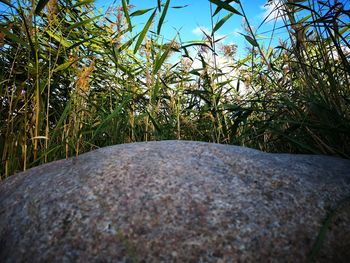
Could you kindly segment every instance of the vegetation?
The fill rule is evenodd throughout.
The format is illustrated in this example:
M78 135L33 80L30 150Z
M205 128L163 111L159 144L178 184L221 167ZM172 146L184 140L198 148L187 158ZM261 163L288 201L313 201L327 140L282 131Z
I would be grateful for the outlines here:
M0 16L0 149L1 157L0 174L2 179L16 172L47 162L76 155L99 147L128 142L172 139L197 140L248 146L270 152L308 153L327 154L350 158L350 108L349 21L350 13L340 1L284 0L271 2L279 13L289 37L280 41L280 46L264 45L247 19L244 8L239 0L224 1L214 0L207 1L212 8L212 28L204 40L182 44L179 34L168 40L162 37L162 29L166 16L172 9L171 0L154 1L155 6L141 11L130 5L128 0L117 1L104 15L97 14L92 0L71 1L61 0L22 0L18 1L0 1L6 7ZM234 56L235 46L222 46L220 50L215 34L224 23L229 23L232 15L241 17L245 20L243 32L250 50L244 59L237 60ZM228 74L218 61L220 53L229 62L226 66L237 74ZM134 22L139 16L146 17L145 23L136 27ZM200 68L193 68L195 60L201 62ZM278 28L272 28L272 35Z

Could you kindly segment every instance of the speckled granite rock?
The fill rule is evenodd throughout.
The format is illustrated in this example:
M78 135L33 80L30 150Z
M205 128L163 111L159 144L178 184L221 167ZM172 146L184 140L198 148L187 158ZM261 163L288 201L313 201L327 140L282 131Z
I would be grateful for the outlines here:
M350 161L331 157L279 154L268 154L242 147L195 142L177 141L126 144L104 148L67 160L57 161L31 169L0 182L0 262L200 262L305 262L327 213L336 206L338 202L350 194ZM317 261L323 262L350 262L350 208L344 208L333 219Z

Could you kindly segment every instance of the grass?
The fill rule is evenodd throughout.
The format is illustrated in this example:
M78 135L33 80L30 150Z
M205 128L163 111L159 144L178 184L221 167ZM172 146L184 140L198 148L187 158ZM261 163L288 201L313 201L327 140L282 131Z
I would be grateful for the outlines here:
M142 10L130 6L127 0L120 1L120 6L114 7L114 12L102 16L96 15L92 1L41 1L8 1L6 11L0 15L0 147L1 158L0 173L2 180L16 172L47 162L76 155L104 146L129 142L172 139L196 140L247 146L270 152L308 153L333 155L345 158L350 158L350 110L349 17L348 10L338 1L293 1L279 0L277 7L289 36L281 41L279 46L265 46L257 40L255 30L246 18L244 7L240 1L207 1L211 8L212 24L211 31L204 40L191 43L182 43L179 35L168 41L162 37L162 26L172 1L154 1L155 6ZM245 38L250 48L245 58L238 60L234 59L235 46L223 46L221 51L215 37L217 31L224 23L230 23L231 16L242 16L245 22ZM220 52L229 59L231 67L237 71L237 76L226 75L218 62ZM133 21L139 16L147 17L145 25L137 32ZM191 66L196 59L201 62L201 68L194 70ZM180 55L178 60L170 59L175 54ZM219 14L222 18L215 23ZM272 28L272 35L278 29Z

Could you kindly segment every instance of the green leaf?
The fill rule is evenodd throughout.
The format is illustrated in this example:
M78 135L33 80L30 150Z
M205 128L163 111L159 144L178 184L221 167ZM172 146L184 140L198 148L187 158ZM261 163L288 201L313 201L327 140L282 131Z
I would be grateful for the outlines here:
M98 16L84 20L76 23L66 28L67 31L69 31L75 28L79 27L92 21L102 16L103 15L100 15Z
M158 36L159 35L161 30L161 28L163 24L169 5L170 1L171 0L167 0L164 7L162 14L159 20L157 31Z
M140 16L148 12L154 8L148 8L150 9L146 9L138 10L130 14L130 17L139 16Z
M222 2L219 0L208 0L211 2L215 4L219 7L235 14L241 15L242 17L242 14L237 10L227 3L226 2Z
M156 13L156 10L154 10L154 11L148 20L145 26L141 32L139 37L136 43L134 50L134 54L136 53L142 43L142 42L150 27L152 23Z
M77 2L73 7L73 8L78 7L84 5L90 4L96 1L94 0L86 0L84 1L77 1Z
M159 70L161 66L164 62L168 55L176 39L176 35L175 37L167 47L163 54L162 55L159 59L158 61L157 59L153 70L153 74L156 74Z
M221 7L217 7L213 15L212 14L213 17L221 11L223 9ZM225 3L229 4L234 1L234 2L239 3L238 0L226 0Z
M49 30L44 31L50 36L60 43L62 45L67 48L70 48L72 44L65 40L64 39L62 36L58 36L56 35L52 32Z
M71 62L73 61L69 61L69 62L64 63L57 66L53 71L54 72L55 72L59 71L64 70L71 66L75 61Z
M228 80L221 82L220 82L217 84L219 88L226 86L226 85L231 83L232 81L232 79L228 79Z
M120 52L130 47L137 37L138 36L140 35L138 33L137 35L126 42L121 46L118 48L119 53Z
M240 33L239 34L243 35L248 42L255 47L258 47L259 46L256 40L253 38L251 36Z
M125 18L126 18L129 28L130 31L132 31L132 26L128 10L128 5L125 0L122 0L122 4Z
M112 121L114 117L115 118L118 117L123 111L124 108L125 110L125 105L126 105L131 102L132 96L133 95L128 95L122 102L122 103L115 108L113 112L103 119L102 123L95 129L92 139L93 139L98 135L101 133L108 123Z
M155 85L152 91L152 95L151 98L152 104L154 104L155 106L157 98L158 97L161 86L159 82L159 78L157 78Z
M268 50L267 55L266 56L268 60L272 54L273 50L274 49L270 47Z
M319 253L326 238L327 231L331 228L332 222L339 213L344 211L345 209L349 207L350 203L350 196L348 196L343 199L339 201L334 209L327 213L327 215L323 223L316 239L309 255L308 256L309 262L316 262L315 258Z
M150 118L151 121L157 131L157 132L161 132L161 128L160 128L161 126L157 121L151 114L147 109L146 111L147 113Z
M78 61L83 59L89 56L83 56L85 57L80 57L72 61L69 61L59 65L52 71L54 72L61 71L66 69L70 67L70 66Z
M340 31L339 29L339 35L342 35L350 29L350 25L348 25L344 26Z
M306 21L312 17L312 14L310 14L306 16L301 19L297 22L298 24L302 24Z
M91 39L92 40L98 36L92 36L92 37L85 39L84 39L80 41L76 42L67 49L67 50L72 49L78 46L79 46L84 43L89 41L89 43L91 43Z
M219 29L220 29L225 22L231 17L233 16L233 13L230 13L224 17L219 21L217 23L213 29L212 35Z
M198 76L200 76L202 71L205 69L203 68L197 68L199 69L194 69L188 72L191 74Z
M182 6L172 6L171 8L175 9L179 9L184 8L190 5L184 5Z
M57 138L58 134L64 125L64 122L68 115L71 110L72 106L72 100L69 100L66 105L57 123L56 124L51 136L51 139L53 138ZM51 143L56 141L54 140L49 140L49 145L53 144Z
M46 5L49 1L50 0L39 0L38 4L37 5L35 10L35 14L39 15L39 14L41 11Z
M217 43L221 41L227 37L228 36L222 36L222 37L215 39L215 43Z
M0 27L0 32L1 32L5 33L6 37L4 38L7 38L11 40L24 46L27 46L27 43L22 40L16 35L11 33L11 32L4 28Z
M215 50L207 44L204 42L195 42L191 43L181 46L180 49L185 49L192 46L200 46L205 47L209 49L213 52L215 53Z

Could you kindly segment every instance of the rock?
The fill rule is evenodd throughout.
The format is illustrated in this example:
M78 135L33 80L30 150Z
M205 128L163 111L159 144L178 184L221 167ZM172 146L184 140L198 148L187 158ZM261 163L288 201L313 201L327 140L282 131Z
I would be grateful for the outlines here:
M98 149L75 158L48 163L13 176L0 183L0 262L228 262L306 262L327 215L337 207L344 198L350 196L350 161L326 156L279 154L269 154L243 147L184 141L154 142L126 144ZM319 262L350 262L350 205L344 205L330 219L324 241L315 259Z

